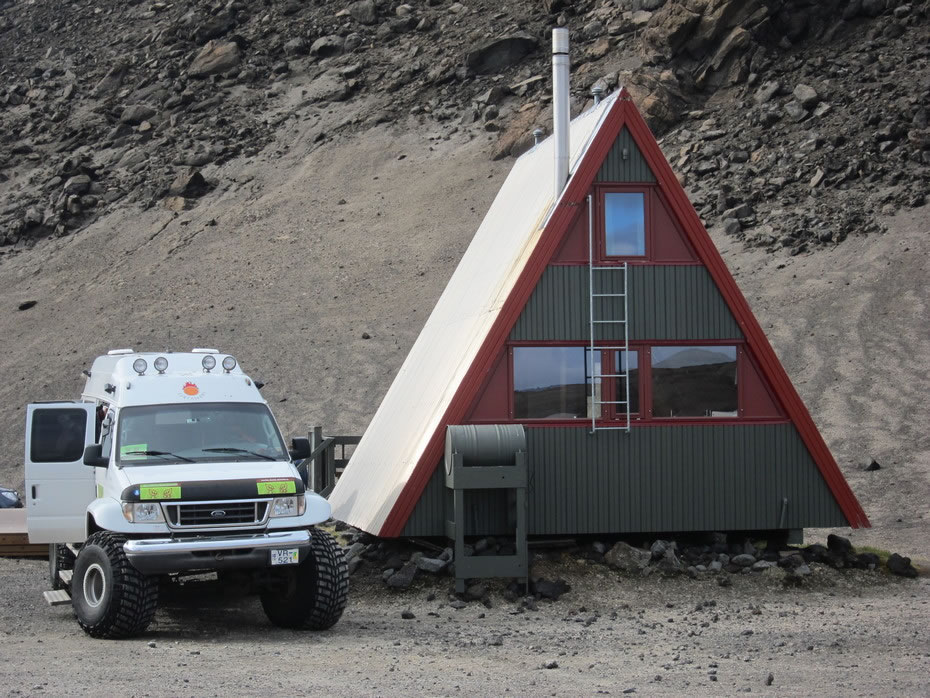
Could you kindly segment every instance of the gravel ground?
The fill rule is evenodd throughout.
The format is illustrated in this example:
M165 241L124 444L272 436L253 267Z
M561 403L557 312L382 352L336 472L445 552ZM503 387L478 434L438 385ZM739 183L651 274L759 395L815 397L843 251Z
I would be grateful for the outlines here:
M566 577L573 589L556 602L539 601L536 610L502 599L502 585L493 588L491 609L475 601L459 611L449 606L449 580L419 580L405 593L389 593L375 576L354 576L349 606L337 627L320 635L271 628L254 598L227 599L210 585L187 585L162 604L154 624L143 637L124 641L98 641L87 638L73 621L69 607L46 608L41 596L47 570L44 561L0 559L2 640L0 644L0 684L5 695L237 695L261 692L340 695L528 695L651 694L877 695L927 695L930 691L930 579L903 580L872 572L837 572L817 565L807 588L785 590L778 569L759 574L729 576L733 586L723 588L713 579L625 578L605 567L570 558L537 564L537 572ZM405 621L400 614L409 608L415 617Z

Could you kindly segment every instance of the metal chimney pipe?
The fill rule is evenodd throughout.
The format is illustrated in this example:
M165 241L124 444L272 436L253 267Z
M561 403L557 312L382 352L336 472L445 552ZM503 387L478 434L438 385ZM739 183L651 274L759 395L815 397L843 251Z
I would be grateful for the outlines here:
M553 89L553 131L555 151L554 162L554 198L558 198L567 183L569 171L569 130L570 126L569 59L569 34L567 28L555 28L552 33Z
M599 85L595 85L591 91L594 101L594 106L598 106L601 101L603 96L604 88Z
M533 132L534 141L534 145L538 145L541 141L544 134L543 128L536 128Z

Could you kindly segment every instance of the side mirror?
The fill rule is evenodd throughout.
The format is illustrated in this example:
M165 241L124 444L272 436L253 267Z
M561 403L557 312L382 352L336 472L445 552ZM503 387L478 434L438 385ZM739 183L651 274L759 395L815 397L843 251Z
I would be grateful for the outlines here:
M309 439L305 437L293 437L291 444L292 448L289 452L292 460L296 460L308 458L312 452Z
M85 447L83 461L85 465L96 467L107 467L109 463L109 458L102 455L102 447L99 443Z

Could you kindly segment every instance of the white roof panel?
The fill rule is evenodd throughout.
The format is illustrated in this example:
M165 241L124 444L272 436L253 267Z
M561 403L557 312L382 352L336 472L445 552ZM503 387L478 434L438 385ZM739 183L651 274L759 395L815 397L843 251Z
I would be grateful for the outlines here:
M458 266L419 335L329 498L335 518L372 533L379 532L421 457L454 396L538 242L553 207L553 141L550 137L519 158L515 163ZM596 131L618 95L614 94L572 121L570 139L572 176L586 151Z

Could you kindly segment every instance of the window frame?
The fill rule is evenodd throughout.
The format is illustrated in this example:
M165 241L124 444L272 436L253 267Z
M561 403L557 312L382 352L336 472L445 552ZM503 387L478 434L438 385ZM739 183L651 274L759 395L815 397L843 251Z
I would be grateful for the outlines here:
M652 202L654 186L639 184L611 184L598 184L594 186L596 212L595 219L595 249L596 261L603 263L651 263L653 256L653 239ZM644 255L608 255L607 250L606 227L606 195L612 193L637 193L643 195Z
M590 424L591 417L577 417L569 419L533 418L515 417L515 373L514 350L518 348L580 348L585 350L584 373L587 378L589 374L588 369L587 350L590 350L590 342L577 340L565 341L530 341L509 342L507 347L508 363L508 399L507 414L511 421L530 424ZM630 413L631 421L642 419L641 411L643 403L643 361L642 346L630 343L629 351L637 354L637 364L640 370L637 383L639 399L639 410ZM613 426L618 422L626 422L626 413L618 416L617 411L619 405L605 404L601 406L601 414L595 422ZM613 373L613 359L608 355L619 350L612 348L616 344L606 341L595 344L594 349L601 354L602 373ZM606 401L614 401L616 379L606 379L608 388L602 389L601 400ZM605 370L605 365L611 367Z
M629 351L637 353L639 372L637 384L639 389L639 410L630 414L630 421L632 426L656 426L682 424L718 425L742 423L783 423L787 419L783 416L746 416L748 374L755 371L751 364L752 360L747 352L745 340L732 338L720 340L638 340L629 342ZM737 415L720 417L696 416L657 417L653 413L652 368L652 347L673 347L676 346L736 346L737 402ZM474 420L474 423L499 423L503 421L533 427L573 426L590 428L591 418L554 419L540 418L516 418L514 406L514 362L513 349L519 347L579 347L590 348L590 342L581 340L513 340L506 344L507 405L505 421L499 418ZM596 419L596 425L613 426L625 422L625 414L617 415L617 405L602 405L602 415ZM602 348L615 345L606 341L595 343L595 349L601 348L603 362L605 353L619 350ZM602 394L602 400L613 400L612 389Z
M76 404L75 408L63 407L38 407L33 411L29 436L29 451L27 455L30 462L37 464L69 464L82 460L85 447L88 415L84 409ZM58 442L65 437L66 432L59 430L50 434L41 433L47 430L45 419L53 416L59 420L63 417L67 417L70 421L76 417L82 420L80 431L70 435L78 440L71 439L66 447L74 449L74 454L66 452L64 448L59 448L59 452L53 457L48 457L47 453L43 453L37 446L45 440L54 437Z
M713 424L735 420L743 420L745 409L745 397L744 393L745 377L745 369L744 342L732 340L678 340L676 341L655 341L646 343L645 350L648 360L648 374L646 378L646 388L648 392L648 420L663 424L685 422L705 422ZM720 416L716 417L704 415L662 417L654 414L653 378L652 373L653 366L652 353L653 348L690 347L716 347L734 347L735 351L736 375L736 415Z

